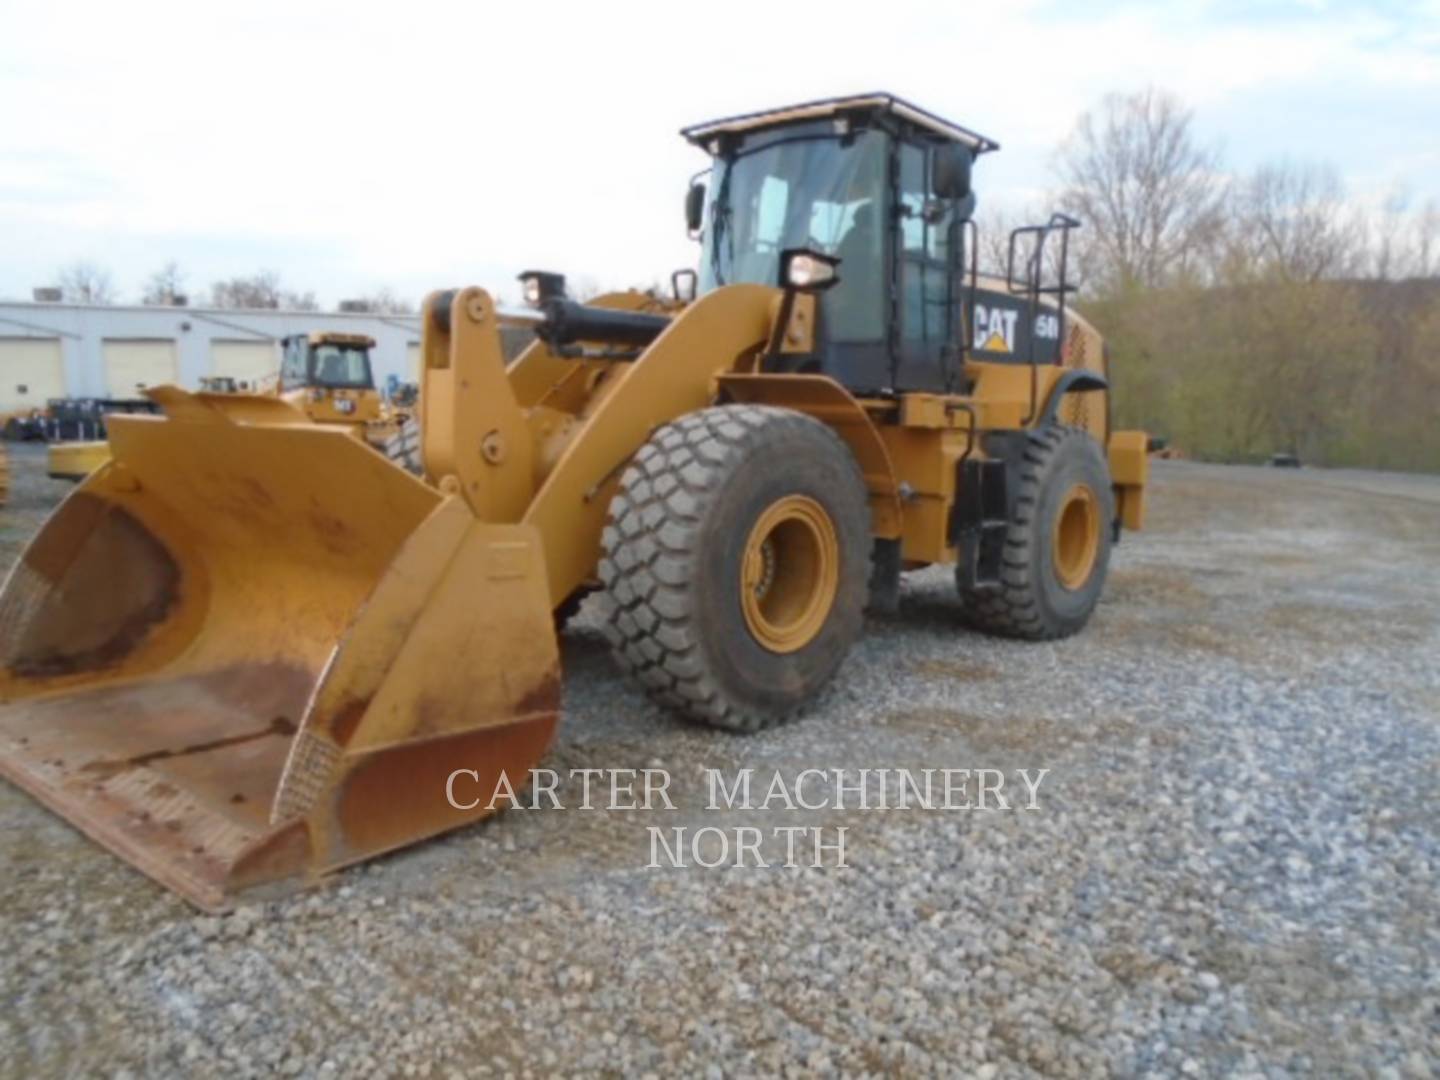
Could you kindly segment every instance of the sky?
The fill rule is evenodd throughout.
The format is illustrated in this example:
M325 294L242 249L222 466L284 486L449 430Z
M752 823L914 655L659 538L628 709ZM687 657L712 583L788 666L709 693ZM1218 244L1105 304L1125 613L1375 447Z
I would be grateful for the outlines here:
M998 140L1003 148L977 165L974 183L982 204L1009 210L1042 206L1054 185L1053 152L1080 114L1108 93L1154 86L1174 92L1195 111L1195 131L1239 171L1280 159L1333 162L1354 199L1376 205L1398 192L1416 206L1440 195L1440 0L1370 4L1205 0L1152 3L1017 2L751 3L486 4L415 1L401 5L259 0L233 5L157 2L41 4L0 0L0 297L21 298L79 258L107 267L122 301L136 301L148 273L176 259L193 294L222 278L271 268L293 290L313 290L326 305L385 287L416 300L432 289L476 282L515 300L515 274L529 267L558 270L593 288L650 284L697 259L683 228L683 192L707 159L677 136L680 126L720 116L845 93L886 89Z

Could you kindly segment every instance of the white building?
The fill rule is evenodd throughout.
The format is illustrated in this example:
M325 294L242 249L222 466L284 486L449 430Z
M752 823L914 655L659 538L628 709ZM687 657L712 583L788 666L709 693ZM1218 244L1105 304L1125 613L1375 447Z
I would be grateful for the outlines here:
M420 321L418 316L169 307L90 306L69 304L0 301L0 413L44 405L53 397L135 398L140 388L170 383L194 390L203 375L226 375L241 379L255 379L279 369L279 340L286 335L325 330L369 335L377 341L372 360L377 385L383 386L388 376L415 381L419 363Z

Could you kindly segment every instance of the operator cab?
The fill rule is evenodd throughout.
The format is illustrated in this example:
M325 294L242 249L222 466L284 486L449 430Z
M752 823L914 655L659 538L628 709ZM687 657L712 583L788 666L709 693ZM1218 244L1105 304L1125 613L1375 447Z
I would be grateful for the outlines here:
M686 127L681 135L713 157L708 183L695 182L686 200L687 223L701 238L698 290L701 294L734 282L785 286L781 255L803 249L838 261L838 283L821 293L818 353L798 369L827 374L858 394L910 391L953 392L963 387L965 354L973 350L976 359L1029 360L1040 296L1019 297L1027 288L977 294L973 261L971 166L976 156L999 148L998 143L887 93L824 100Z
M286 391L301 389L352 390L369 390L375 388L369 353L375 343L369 336L332 333L314 333L288 336L282 342L281 390Z

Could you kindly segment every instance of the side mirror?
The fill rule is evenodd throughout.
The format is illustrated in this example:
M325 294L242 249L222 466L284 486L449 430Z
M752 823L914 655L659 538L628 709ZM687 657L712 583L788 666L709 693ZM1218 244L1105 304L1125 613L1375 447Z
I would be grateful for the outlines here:
M698 283L698 274L694 269L684 268L673 272L671 276L672 295L675 302L685 304L691 303L696 299Z
M931 160L931 187L937 198L963 200L971 193L971 169L973 158L967 147L953 143L948 143L934 149Z
M705 188L704 184L696 182L691 185L687 192L685 200L685 215L687 231L691 234L697 234L701 229L703 222Z

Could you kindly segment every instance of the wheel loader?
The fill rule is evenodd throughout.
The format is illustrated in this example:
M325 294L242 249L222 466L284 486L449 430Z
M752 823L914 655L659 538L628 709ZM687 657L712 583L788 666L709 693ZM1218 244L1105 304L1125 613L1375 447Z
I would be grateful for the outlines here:
M282 338L282 363L279 375L278 395L318 422L362 424L381 420L384 411L384 403L374 381L370 354L375 345L375 340L365 335L319 332Z
M283 357L277 390L280 397L317 423L348 425L372 447L414 472L419 472L418 437L412 409L389 402L376 387L370 355L376 343L370 336L327 332L314 332L282 338Z
M1106 352L1096 331L1066 306L1065 246L1074 222L1061 218L1011 235L1009 267L996 277L976 273L971 167L997 143L890 94L868 94L732 117L682 131L710 160L709 176L686 193L686 225L700 241L699 267L669 306L631 292L575 303L556 274L527 276L528 310L507 313L480 287L435 292L424 301L420 411L424 477L414 477L338 429L171 388L157 392L163 417L116 417L109 432L112 460L76 489L37 535L0 592L0 771L148 874L208 909L224 908L238 892L306 880L490 814L502 774L518 788L551 744L561 708L554 612L595 589L616 659L657 702L684 718L748 732L796 715L835 676L870 609L895 610L902 573L937 563L953 566L961 613L975 628L1027 640L1074 634L1093 613L1119 530L1142 526L1146 472L1144 433L1111 430ZM536 341L507 367L500 328L528 324ZM464 801L448 797L457 770L467 770Z
M279 375L252 385L228 376L201 377L200 386L203 393L278 399L316 423L342 425L382 453L418 472L417 436L408 410L391 408L375 387L370 354L376 342L368 336L330 332L314 332L281 338L282 364ZM52 442L47 455L47 476L79 483L109 458L108 445L102 441Z

